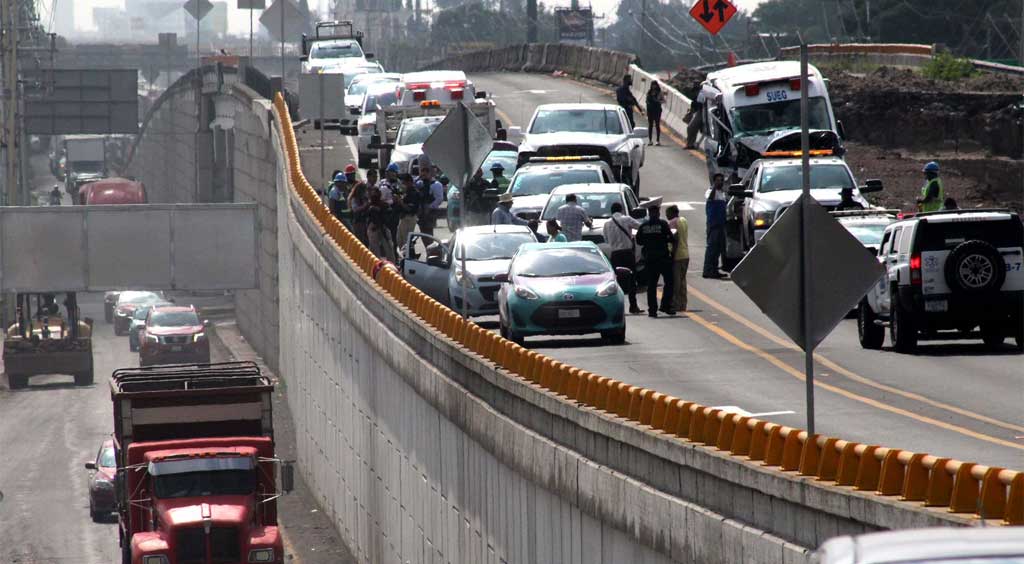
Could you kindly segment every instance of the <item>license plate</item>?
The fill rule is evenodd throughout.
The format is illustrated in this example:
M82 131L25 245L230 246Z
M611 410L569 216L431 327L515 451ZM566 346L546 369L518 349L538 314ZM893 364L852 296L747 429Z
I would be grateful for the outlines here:
M946 312L948 308L948 304L947 300L933 300L929 301L925 301L925 312Z
M180 345L175 345L171 347L171 351L174 352L181 352L183 349L184 348Z
M580 317L580 310L576 309L560 309L557 316L561 319L575 319Z

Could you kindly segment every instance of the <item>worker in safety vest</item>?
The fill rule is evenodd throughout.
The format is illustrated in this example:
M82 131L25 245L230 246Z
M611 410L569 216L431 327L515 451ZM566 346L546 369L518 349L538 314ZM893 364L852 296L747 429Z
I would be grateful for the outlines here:
M493 176L492 183L492 187L496 189L501 193L504 193L508 188L511 180L503 175L504 167L500 162L494 162L490 168Z
M933 161L927 163L923 169L926 180L921 190L921 197L917 201L920 212L931 212L941 210L945 199L943 186L939 177L939 166L937 162Z

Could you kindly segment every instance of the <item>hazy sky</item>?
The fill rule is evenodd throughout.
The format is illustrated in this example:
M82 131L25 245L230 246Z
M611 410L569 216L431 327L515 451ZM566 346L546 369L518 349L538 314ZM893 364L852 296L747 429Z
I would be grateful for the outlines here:
M123 0L38 0L41 16L45 20L53 3L57 3L57 9L66 9L68 4L74 5L76 28L92 28L92 8L97 7L123 7ZM242 33L248 31L248 12L235 9L238 0L228 0L229 16L229 31L233 33ZM589 0L597 14L614 14L617 5L620 0ZM764 0L732 0L735 5L742 10L752 10ZM309 0L309 5L315 9L319 6L320 10L326 10L330 0ZM550 0L544 4L551 5L569 5L569 0ZM586 4L588 0L581 0L581 4ZM267 0L268 6L273 0Z

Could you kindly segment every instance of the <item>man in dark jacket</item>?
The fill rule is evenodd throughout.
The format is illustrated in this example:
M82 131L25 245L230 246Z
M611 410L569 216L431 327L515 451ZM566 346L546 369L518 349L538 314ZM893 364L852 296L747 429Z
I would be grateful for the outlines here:
M622 84L616 90L616 98L618 105L625 110L631 129L635 128L635 121L633 111L634 106L642 115L643 110L635 97L631 92L632 80L631 75L627 74L623 76Z
M703 278L719 279L725 277L718 269L721 256L725 248L725 232L727 197L724 187L724 174L716 173L713 177L713 183L706 195L705 203L707 239L703 272Z
M672 269L672 259L674 252L675 239L667 222L660 217L660 207L653 206L648 209L648 218L637 230L636 242L642 247L642 253L646 264L648 313L650 317L658 317L658 310L672 316L677 312L673 309L674 283ZM660 308L658 307L657 292L659 277L664 281L664 288Z

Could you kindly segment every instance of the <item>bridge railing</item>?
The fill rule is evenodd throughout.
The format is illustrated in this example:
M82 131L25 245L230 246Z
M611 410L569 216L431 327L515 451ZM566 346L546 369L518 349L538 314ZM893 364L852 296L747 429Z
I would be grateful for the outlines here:
M394 269L375 256L329 212L302 173L297 145L291 127L284 127L291 183L309 213L354 265L377 282L381 289L426 324L465 348L468 354L475 354L503 368L512 376L554 394L568 405L610 414L626 425L637 425L712 451L727 453L744 463L775 468L784 476L808 477L834 486L839 493L854 491L873 493L911 507L942 508L933 515L941 519L949 514L972 515L1013 525L1024 525L1024 473L1015 471L824 436L703 405L577 368L520 346L464 318L412 286ZM288 125L286 105L279 96L275 101L278 118ZM609 64L609 72L617 72L629 57L617 57ZM552 54L534 55L541 65ZM608 55L599 51L598 58Z

